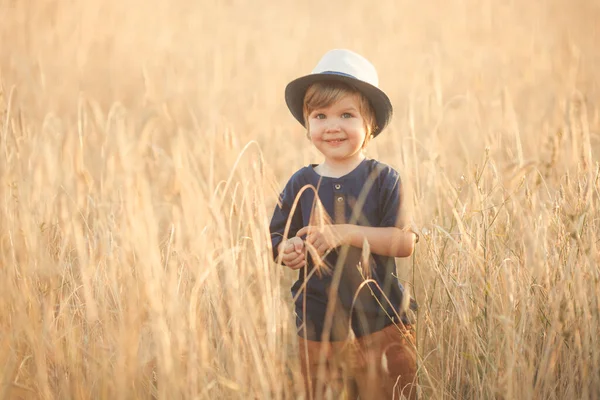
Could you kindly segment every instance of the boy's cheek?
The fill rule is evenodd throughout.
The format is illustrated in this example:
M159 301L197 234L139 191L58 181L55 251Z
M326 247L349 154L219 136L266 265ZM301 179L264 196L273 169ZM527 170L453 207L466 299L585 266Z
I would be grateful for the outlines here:
M309 128L311 132L316 132L320 130L323 123L318 120L311 120L313 121L309 121Z

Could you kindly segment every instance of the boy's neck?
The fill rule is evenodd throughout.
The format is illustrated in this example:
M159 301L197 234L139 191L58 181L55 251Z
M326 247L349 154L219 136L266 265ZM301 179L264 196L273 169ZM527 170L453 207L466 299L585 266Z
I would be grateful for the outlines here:
M315 167L315 170L319 175L327 177L338 178L343 176L349 173L355 169L365 158L364 154L360 154L360 156L355 158L339 161L327 159L322 163Z

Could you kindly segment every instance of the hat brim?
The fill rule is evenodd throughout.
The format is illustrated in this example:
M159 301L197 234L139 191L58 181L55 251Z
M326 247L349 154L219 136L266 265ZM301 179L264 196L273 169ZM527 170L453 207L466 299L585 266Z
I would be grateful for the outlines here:
M390 99L382 90L377 87L348 75L344 75L336 73L318 73L304 76L294 80L287 85L285 91L285 97L286 103L291 113L301 125L307 127L303 114L304 97L309 86L317 82L330 81L336 81L345 83L355 88L365 96L370 102L375 114L376 123L376 127L372 133L373 137L377 136L388 124L391 119L393 112L393 108Z

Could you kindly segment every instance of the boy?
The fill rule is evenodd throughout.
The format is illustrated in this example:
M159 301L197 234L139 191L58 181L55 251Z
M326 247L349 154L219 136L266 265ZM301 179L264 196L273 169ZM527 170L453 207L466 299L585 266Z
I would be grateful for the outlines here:
M325 54L311 74L292 81L286 88L286 102L292 114L307 130L307 137L325 158L321 164L304 167L295 173L287 183L272 217L270 228L274 258L293 270L299 270L298 279L292 287L297 319L301 365L308 398L320 398L330 389L339 397L343 391L349 398L374 399L400 398L399 393L410 399L416 398L416 354L414 350L414 333L405 314L409 300L395 277L395 257L406 257L411 255L418 238L414 232L407 230L401 212L402 190L398 173L387 165L365 157L363 151L370 139L380 134L391 118L392 106L386 94L378 88L377 72L367 59L348 50L333 50Z

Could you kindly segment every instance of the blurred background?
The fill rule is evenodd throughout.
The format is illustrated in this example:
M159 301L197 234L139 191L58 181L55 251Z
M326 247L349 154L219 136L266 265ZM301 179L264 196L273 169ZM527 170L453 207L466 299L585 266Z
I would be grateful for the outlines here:
M204 125L225 120L249 136L262 136L253 129L293 129L282 101L282 90L290 79L309 72L323 53L332 48L350 48L366 56L378 67L382 87L390 94L397 111L392 131L400 132L410 104L418 115L444 107L448 114L474 100L479 103L480 111L490 115L499 107L504 91L510 97L523 130L552 114L560 100L578 91L589 101L597 100L599 90L596 67L598 60L598 2L553 0L530 3L458 0L423 5L408 1L384 1L375 5L368 2L307 2L181 1L46 1L29 2L8 1L2 4L1 69L5 89L17 85L15 104L26 104L28 112L44 115L50 111L63 115L74 114L79 96L95 99L106 108L117 100L132 108L159 101L188 106ZM257 128L258 115L269 118ZM478 127L481 134L498 127Z
M349 48L367 57L378 69L381 87L390 96L396 113L390 126L368 149L368 155L398 168L409 191L411 211L425 238L412 259L400 261L399 275L422 304L419 329L421 381L425 398L594 398L600 395L598 248L598 157L600 153L600 2L593 0L495 1L458 0L422 2L399 0L359 1L117 0L5 0L0 3L0 124L2 159L2 280L0 360L6 367L0 378L0 397L43 398L155 397L168 398L296 398L298 378L289 291L294 274L274 268L266 254L268 220L279 190L294 170L320 159L285 106L283 91L288 81L310 72L321 56L331 48Z

